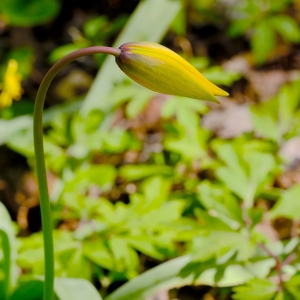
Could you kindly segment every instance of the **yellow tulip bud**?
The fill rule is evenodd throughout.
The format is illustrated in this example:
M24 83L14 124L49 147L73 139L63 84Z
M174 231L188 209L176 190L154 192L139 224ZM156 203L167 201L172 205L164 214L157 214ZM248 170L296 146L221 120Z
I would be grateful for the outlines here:
M122 71L132 79L143 86L158 93L182 96L202 100L206 100L218 102L214 96L228 96L228 93L219 88L206 79L203 75L190 64L176 53L161 45L150 42L139 42L135 43L127 43L120 46L120 55L116 56L116 62Z

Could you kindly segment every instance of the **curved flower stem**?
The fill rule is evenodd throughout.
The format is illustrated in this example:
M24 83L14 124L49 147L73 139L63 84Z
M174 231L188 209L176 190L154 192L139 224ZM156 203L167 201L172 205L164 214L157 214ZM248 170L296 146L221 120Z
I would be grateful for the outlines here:
M54 293L53 289L54 285L54 251L53 247L52 224L51 210L49 198L45 163L43 141L43 125L42 123L43 109L46 93L51 82L58 72L65 66L72 61L83 56L100 53L109 54L116 56L120 56L120 50L115 48L100 46L96 46L94 47L90 47L78 50L64 57L52 66L45 76L40 85L36 98L34 113L33 129L34 137L34 144L36 163L36 172L39 190L42 224L44 243L45 276L43 298L43 300L53 300Z

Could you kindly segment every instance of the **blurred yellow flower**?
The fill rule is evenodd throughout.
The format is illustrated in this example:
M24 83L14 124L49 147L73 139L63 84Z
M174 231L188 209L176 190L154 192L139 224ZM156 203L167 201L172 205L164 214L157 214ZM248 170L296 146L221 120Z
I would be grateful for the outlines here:
M121 53L116 58L116 62L122 71L128 75L132 79L147 88L156 92L165 94L176 95L203 100L208 100L214 102L218 102L215 96L228 96L228 93L219 88L205 78L201 73L185 60L177 54L164 46L150 42L139 42L135 43L129 43L125 44L120 47Z
M1 92L0 97L0 108L7 107L11 106L13 100L18 100L20 99L23 92L21 85L22 75L17 72L18 70L18 64L16 60L12 59L10 59L8 63L7 69L5 74L4 77L4 82L0 84L0 88Z

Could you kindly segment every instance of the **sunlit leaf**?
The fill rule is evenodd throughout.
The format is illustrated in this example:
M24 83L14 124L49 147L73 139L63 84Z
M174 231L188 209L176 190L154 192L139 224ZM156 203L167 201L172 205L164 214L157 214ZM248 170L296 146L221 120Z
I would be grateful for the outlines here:
M215 282L215 277L217 273L217 268L213 267L209 264L198 263L196 264L191 264L191 256L184 256L169 261L158 266L144 273L125 284L104 299L107 300L140 300L145 299L156 293L160 290L183 286L191 284L198 285L206 285L224 287L242 284L251 279L255 276L262 277L267 275L274 263L273 259L269 259L246 264L245 266L237 264L229 265L226 267L223 275L220 281Z
M279 134L276 120L274 116L270 110L269 111L265 109L262 107L258 108L254 106L250 108L252 120L254 125L255 131L264 137L276 141L279 139Z
M126 114L128 118L135 118L138 114L144 110L148 103L151 99L151 97L153 94L152 92L146 89L141 89L140 92L135 95L131 100L126 107Z
M109 242L110 246L116 260L117 270L121 272L123 272L127 269L133 270L137 269L138 265L138 257L136 252L130 247L126 238L122 238L116 237L115 238L111 238Z
M241 155L239 155L232 145L227 143L216 147L219 156L227 165L227 167L221 167L217 168L216 173L219 179L223 181L230 189L244 200L247 207L252 207L255 196L256 196L270 179L270 177L265 175L275 168L276 165L273 156L267 153L259 153L255 151Z
M243 222L242 216L242 212L236 199L231 195L229 191L221 186L216 185L211 183L207 181L203 181L197 188L199 193L198 194L199 201L204 205L208 212L211 211L216 217L221 219L225 223L230 225L230 227L235 229L240 227Z
M16 266L16 247L14 229L12 225L10 216L7 210L4 205L0 201L0 268L1 272L0 285L0 299L7 299L7 298L13 287L15 287L18 276Z
M272 27L270 27L269 23L266 21L262 21L256 26L255 26L253 30L253 34L251 39L251 43L255 58L258 64L260 64L264 62L268 57L271 51L274 49L275 45L275 34Z
M113 258L111 254L101 241L84 241L83 244L83 254L90 260L100 266L107 269L113 269L114 267L114 263Z
M271 19L272 25L276 30L276 31L280 33L284 40L293 42L297 42L296 43L300 41L300 31L299 26L295 19L287 15L279 15L275 16Z
M76 300L88 299L93 300L102 300L102 299L99 293L95 288L89 281L81 279L73 278L55 278L55 282L54 286L55 292L59 299L60 300L71 300L69 299Z
M255 131L261 136L279 143L281 142L283 138L292 137L297 134L299 124L297 115L300 96L299 80L296 80L291 83L283 86L277 96L274 97L268 101L260 104L251 106L250 110Z
M169 176L173 174L173 171L171 167L164 165L147 165L141 164L139 165L125 165L120 168L120 176L128 180L137 180L142 179L149 176L158 175Z
M298 211L299 213L300 205L299 197L300 189L300 185L298 184L292 187L288 190L283 192L282 196L277 202L270 212L270 216L273 218L281 217L286 217L292 219L299 219L300 217Z
M245 286L242 286L234 288L235 294L233 295L233 299L240 300L248 299L251 300L270 300L274 299L275 291L276 293L277 288L276 284L275 284L270 281L266 279L252 279L252 280L248 282Z

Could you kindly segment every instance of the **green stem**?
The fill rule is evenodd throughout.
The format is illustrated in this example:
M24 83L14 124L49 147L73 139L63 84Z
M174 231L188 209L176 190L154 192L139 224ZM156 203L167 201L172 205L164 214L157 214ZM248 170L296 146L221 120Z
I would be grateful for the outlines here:
M0 235L2 243L3 255L3 270L5 278L4 279L2 284L0 287L2 286L2 290L0 290L0 296L4 297L4 299L7 299L10 287L11 281L11 251L9 238L7 234L4 230L0 229Z
M43 123L42 125L43 108L46 94L51 82L58 72L65 66L72 61L83 56L101 53L106 54L110 54L116 56L120 56L120 50L115 48L100 46L95 46L82 49L74 52L64 57L52 66L45 76L41 83L37 93L34 114L34 122L33 127L36 164L36 172L38 183L40 199L42 226L44 241L45 271L45 278L44 285L43 300L53 300L54 293L53 289L54 285L54 251L53 247L52 224L51 210L49 198L44 155L43 138Z

